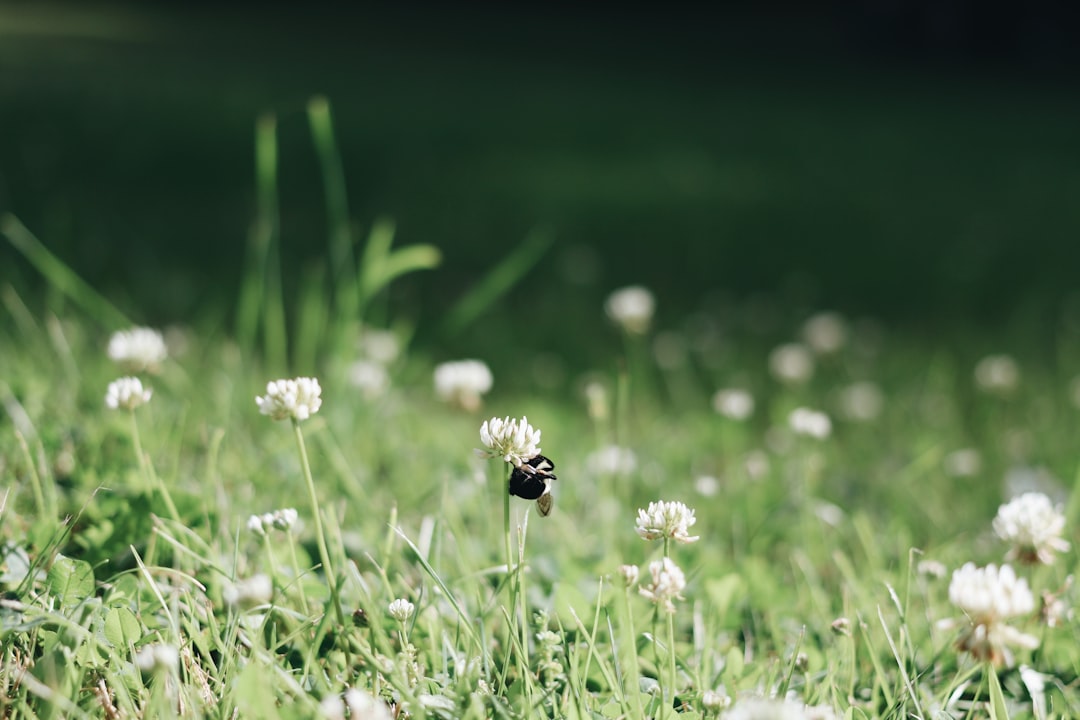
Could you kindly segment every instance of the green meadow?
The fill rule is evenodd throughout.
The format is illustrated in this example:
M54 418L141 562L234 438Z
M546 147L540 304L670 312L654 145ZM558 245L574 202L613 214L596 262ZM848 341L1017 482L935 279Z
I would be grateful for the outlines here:
M25 142L0 144L0 407L0 718L637 718L1047 718L1080 716L1080 625L1075 617L1080 415L1080 329L1063 240L1074 230L1076 170L1068 161L1070 105L1050 86L1008 86L1027 105L1004 112L997 85L969 70L912 89L894 67L862 95L863 71L838 70L814 92L779 90L773 69L762 68L708 96L703 71L662 65L681 85L603 60L565 86L578 56L551 71L523 50L495 45L452 52L428 36L430 56L397 53L409 36L394 13L373 16L358 50L316 52L310 63L335 69L317 90L289 61L318 42L267 55L288 28L253 36L228 72L215 75L241 17L201 36L207 55L187 66L160 16L113 11L99 26L72 9L49 21L27 8L0 15L1 60L23 71L0 80L0 116ZM183 170L158 194L149 180L162 167ZM446 52L445 77L422 72ZM125 116L126 101L151 98Z

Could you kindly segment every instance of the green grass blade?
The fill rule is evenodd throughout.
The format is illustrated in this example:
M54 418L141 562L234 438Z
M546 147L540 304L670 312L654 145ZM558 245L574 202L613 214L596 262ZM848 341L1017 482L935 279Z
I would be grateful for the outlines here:
M986 673L988 677L990 702L990 716L992 720L1008 720L1009 716L1003 691L1000 681L995 670L991 665L987 665Z
M75 303L106 327L121 327L133 325L126 315L83 280L67 265L51 252L12 214L5 214L0 220L0 231L9 241L42 275L50 285Z
M446 334L453 335L465 329L473 323L526 276L531 269L537 264L552 244L552 236L541 230L534 230L526 236L525 240L497 265L455 304L448 313L442 329Z

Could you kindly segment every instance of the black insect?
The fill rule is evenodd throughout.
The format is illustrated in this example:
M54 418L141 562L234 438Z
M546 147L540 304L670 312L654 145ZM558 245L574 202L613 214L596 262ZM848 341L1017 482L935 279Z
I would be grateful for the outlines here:
M553 462L542 455L538 455L515 468L511 474L509 481L509 494L526 499L535 499L541 516L547 516L552 508L551 481L557 479L553 472L554 466Z

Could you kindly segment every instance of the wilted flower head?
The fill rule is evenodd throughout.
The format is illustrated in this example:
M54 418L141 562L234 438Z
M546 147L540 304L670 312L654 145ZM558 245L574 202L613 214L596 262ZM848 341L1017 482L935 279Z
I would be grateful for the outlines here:
M541 431L533 428L524 416L520 420L508 417L502 419L494 417L482 424L480 431L481 440L486 449L476 449L476 454L483 458L500 458L516 467L540 454L541 450L540 445Z
M128 371L135 372L145 371L156 372L167 356L167 349L162 334L155 329L144 327L134 327L130 329L115 332L109 340L107 352L109 358Z
M655 301L652 292L641 286L629 286L613 292L608 298L605 304L605 311L609 318L627 332L634 334L644 334L649 328L655 309Z
M651 576L651 581L649 585L644 585L639 588L640 594L648 598L669 613L675 613L674 599L683 599L680 594L686 585L685 575L668 556L663 559L650 563L649 568Z
M348 369L348 379L350 384L359 390L362 396L367 400L373 400L383 395L390 386L390 377L385 367L377 361L361 359L353 362Z
M666 537L684 543L690 543L698 540L699 536L689 536L688 528L696 522L694 511L681 502L675 501L670 502L660 501L650 503L647 509L639 509L636 525L636 531L644 540L652 540Z
M858 422L868 422L874 420L880 415L884 405L884 396L881 390L875 383L865 381L853 383L842 389L839 394L839 405L842 416L848 420Z
M388 611L392 618L400 622L405 622L413 613L415 609L415 605L405 598L398 598L391 602L388 607Z
M790 428L797 434L811 437L820 440L827 439L831 435L832 425L830 419L825 413L801 407L793 410L789 415L788 419Z
M434 385L437 396L442 400L455 404L468 411L478 410L481 404L481 396L489 392L493 384L492 374L488 366L480 360L470 359L443 363L435 367L434 376Z
M977 386L982 390L991 393L1008 394L1016 388L1020 380L1020 370L1016 360L1007 354L985 356L976 364L974 373Z
M143 672L168 672L175 671L179 664L179 653L176 647L162 643L151 643L144 646L137 651L134 660L136 667Z
M1060 507L1055 507L1047 495L1036 492L1030 492L1018 496L1000 507L992 525L997 535L1012 546L1007 556L1007 560L1018 560L1025 563L1051 564L1054 560L1054 552L1067 552L1071 545L1061 537L1065 527L1065 518Z
M105 405L111 409L123 409L132 410L148 402L152 395L152 389L143 387L142 382L136 377L123 377L110 383L105 398Z
M954 572L949 589L949 600L966 614L969 624L958 641L959 648L972 654L976 659L989 661L995 664L1012 663L1009 645L1032 649L1038 646L1038 639L1017 630L1006 624L1007 619L1031 614L1035 609L1035 600L1026 580L1017 577L1009 565L999 568L992 564L980 569L970 562Z
M952 477L969 477L977 475L982 470L982 457L978 450L971 448L962 448L946 455L943 462L945 473Z
M812 316L806 320L802 327L802 337L814 352L821 354L829 354L837 352L846 344L848 337L848 325L842 316L834 312L822 312Z
M233 606L248 607L268 603L273 595L273 585L269 576L260 573L239 581L226 587L223 592L223 598L228 605Z
M789 343L778 346L769 355L769 367L771 372L776 379L787 384L802 384L809 380L813 375L815 368L814 358L810 351L803 345L796 343Z
M608 445L591 453L586 459L586 466L590 474L601 475L625 475L634 472L637 467L637 456L631 449L615 445Z
M754 397L746 390L734 388L718 390L713 396L712 403L714 410L718 413L732 420L741 421L745 420L753 414L755 407Z
M298 421L306 420L321 408L321 388L317 378L300 377L293 379L281 379L268 383L265 396L255 398L261 414L270 416L274 420L292 418Z

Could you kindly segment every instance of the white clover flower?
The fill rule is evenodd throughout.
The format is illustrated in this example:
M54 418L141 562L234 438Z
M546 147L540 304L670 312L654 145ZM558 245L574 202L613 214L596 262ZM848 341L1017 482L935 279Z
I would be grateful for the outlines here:
M397 337L393 331L369 327L364 327L361 334L359 344L360 352L368 359L384 367L389 365L397 359L400 353L400 344Z
M799 407L791 411L788 418L790 429L797 434L806 436L821 440L826 439L831 435L832 425L828 416L824 413L807 408Z
M385 367L380 363L370 360L357 360L350 364L348 371L348 380L351 386L357 388L365 400L373 400L385 394L390 385L390 377Z
M696 491L704 497L712 497L716 495L720 488L720 480L714 476L708 475L702 475L695 478L694 486Z
M393 720L393 715L385 703L381 700L372 696L364 691L353 688L345 691L344 696L344 701L349 711L349 720Z
M606 420L610 414L609 409L609 401L607 389L603 383L596 381L591 381L585 385L584 390L588 413L591 420L598 422Z
M680 594L686 585L685 574L669 557L665 557L661 560L652 562L649 566L651 577L650 585L639 587L639 593L652 601L669 613L675 613L674 599L683 599Z
M762 450L752 450L743 457L743 467L748 477L753 480L759 480L768 475L771 469L771 464L768 454Z
M127 330L114 332L109 341L107 352L109 358L131 372L155 372L160 369L160 365L167 357L167 349L162 334L155 329L144 327L135 327Z
M732 702L732 698L723 690L707 690L702 694L701 701L703 706L707 711L716 712L730 706Z
M1012 645L1033 650L1039 643L1037 638L1021 632L1005 623L1008 619L1031 614L1035 609L1035 599L1025 579L1017 577L1010 566L1004 565L999 568L992 564L980 569L970 562L953 573L949 589L949 600L967 615L968 624L957 643L958 648L972 654L976 659L989 661L995 664L1012 664L1012 656L1008 646Z
M726 720L835 720L838 716L832 708L823 705L815 706L808 706L795 699L768 698L759 696L752 696L738 699L730 710L724 712L720 717Z
M260 573L227 586L223 591L223 598L228 606L249 607L267 603L271 600L273 593L273 585L269 576Z
M974 373L977 386L982 390L989 393L1007 394L1015 390L1020 381L1020 369L1015 359L1008 355L1001 354L984 357L976 364Z
M771 372L776 379L786 384L796 385L805 383L813 376L815 369L815 362L812 354L805 346L797 343L788 343L777 347L769 355L769 367Z
M753 396L745 390L734 388L718 390L713 396L712 403L714 410L719 414L736 421L743 421L747 419L753 414L755 407L755 401Z
M478 410L481 405L481 396L489 392L493 384L493 376L488 366L480 360L470 359L441 363L434 369L434 383L436 395L442 400L458 406L470 412Z
M693 510L681 502L675 501L668 502L661 501L650 503L647 509L639 509L635 528L640 537L646 540L652 540L667 537L682 543L691 543L698 540L699 536L689 536L689 527L696 523L696 518Z
M263 536L266 534L266 530L264 526L263 519L261 516L253 514L249 518L246 524L247 529L254 534L259 536Z
M508 417L502 419L494 417L482 424L480 431L480 438L486 449L476 449L474 453L483 458L500 458L516 467L540 454L541 450L540 445L541 431L533 428L524 416L520 420Z
M917 565L917 574L938 578L944 578L948 573L947 567L939 561L931 559L923 559Z
M391 602L388 607L388 611L392 618L400 622L404 622L411 617L415 609L415 605L405 598L398 598Z
M627 475L634 472L638 466L636 454L630 449L615 445L608 445L591 453L586 459L586 468L590 474L599 475Z
M295 508L285 508L274 511L272 515L272 523L274 528L280 530L290 530L297 522L299 517L298 512Z
M1065 527L1065 518L1060 507L1056 507L1047 495L1036 492L1029 492L1013 498L1009 503L1001 505L993 522L994 531L1004 541L1013 545L1005 559L1031 564L1053 564L1055 552L1067 552L1071 545L1061 537Z
M820 355L832 354L842 349L847 342L849 334L847 322L840 314L833 312L822 312L812 316L805 321L802 327L802 336L807 345L816 353Z
M964 448L952 452L946 455L943 461L944 470L950 477L971 477L976 475L982 470L982 457L978 450L971 448Z
M875 383L865 381L851 384L841 390L839 394L839 406L841 414L847 420L857 422L871 422L881 415L884 404L884 396L881 390Z
M137 668L145 673L156 672L173 672L179 667L179 653L176 647L162 643L151 643L140 648L135 655L134 662Z
M619 575L627 587L632 587L637 584L640 573L639 567L635 565L624 564L619 567L618 571Z
M655 309L655 300L651 291L641 286L629 286L613 292L607 299L605 305L605 311L609 318L627 332L633 334L643 334L648 331Z
M137 377L122 377L109 384L105 398L105 405L111 409L121 409L132 410L150 401L152 394L152 389L143 387L142 383Z
M321 388L317 378L300 377L293 379L281 379L268 383L265 396L255 398L261 414L269 416L275 420L290 418L299 421L305 420L318 411L321 406Z

